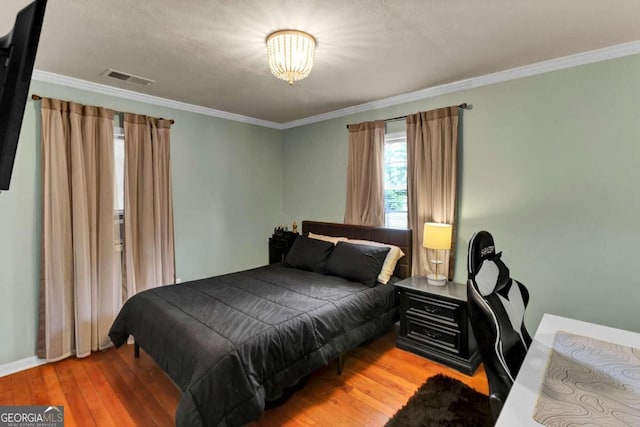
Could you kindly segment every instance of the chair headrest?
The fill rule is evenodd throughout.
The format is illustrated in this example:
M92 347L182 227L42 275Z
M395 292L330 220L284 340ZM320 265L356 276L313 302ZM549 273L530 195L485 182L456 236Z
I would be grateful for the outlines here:
M468 254L468 277L470 281L477 289L482 296L486 296L504 289L510 282L510 273L508 268L501 259L502 252L496 254L494 241L492 235L486 231L481 231L474 234L470 240Z
M494 240L491 234L486 231L481 231L474 233L469 242L468 251L468 272L469 278L477 273L483 260L494 257L496 253L495 250Z

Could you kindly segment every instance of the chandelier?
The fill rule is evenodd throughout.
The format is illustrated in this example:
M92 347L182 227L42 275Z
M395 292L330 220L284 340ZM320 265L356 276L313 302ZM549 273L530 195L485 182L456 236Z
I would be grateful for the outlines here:
M267 38L266 41L269 64L272 74L278 78L286 81L291 85L296 81L302 80L308 76L312 68L316 43L314 37L305 32L294 30L282 30L271 33Z

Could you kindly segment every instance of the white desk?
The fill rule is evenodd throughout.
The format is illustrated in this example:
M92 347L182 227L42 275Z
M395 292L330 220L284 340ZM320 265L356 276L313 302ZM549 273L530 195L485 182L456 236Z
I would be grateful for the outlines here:
M604 326L548 314L545 314L536 332L531 346L510 392L496 424L497 427L531 426L541 426L532 416L538 397L539 390L543 379L547 361L552 349L556 332L560 330L605 341L630 347L640 348L640 333L636 333Z

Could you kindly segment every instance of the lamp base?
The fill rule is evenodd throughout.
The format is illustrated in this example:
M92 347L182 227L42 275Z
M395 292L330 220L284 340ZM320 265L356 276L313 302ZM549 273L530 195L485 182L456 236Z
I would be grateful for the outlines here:
M438 286L442 286L446 285L447 281L446 277L442 275L428 274L427 277L427 282L429 285Z

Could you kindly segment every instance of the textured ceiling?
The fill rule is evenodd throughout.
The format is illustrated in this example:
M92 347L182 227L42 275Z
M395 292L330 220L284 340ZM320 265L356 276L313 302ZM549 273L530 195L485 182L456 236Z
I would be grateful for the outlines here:
M40 70L251 117L281 123L467 78L640 39L640 0L316 0L109 0L49 0L35 68ZM318 41L314 68L308 78L290 87L270 74L266 58L265 37L273 31L288 28L310 32ZM0 35L10 30L16 13L29 0L0 0ZM108 67L156 80L154 85L143 87L101 76Z

